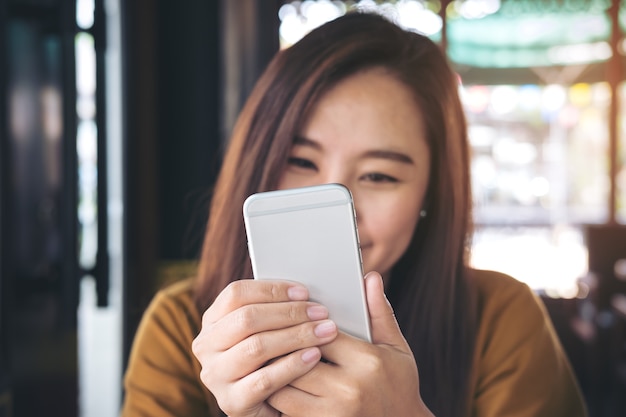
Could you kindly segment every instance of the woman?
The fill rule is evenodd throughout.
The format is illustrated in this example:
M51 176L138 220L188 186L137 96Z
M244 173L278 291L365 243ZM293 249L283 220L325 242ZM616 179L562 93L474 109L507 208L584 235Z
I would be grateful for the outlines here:
M278 53L256 85L238 120L216 187L197 280L179 283L159 293L146 313L136 337L126 377L126 400L122 415L191 416L227 414L231 416L432 416L582 416L586 414L574 377L544 309L528 287L504 275L468 268L471 209L467 131L455 76L438 47L424 36L405 31L379 16L357 13L347 15L316 29L291 48ZM339 181L350 188L354 196L365 271L365 285L372 326L372 345L339 332L324 307L307 301L307 289L292 282L240 280L251 276L241 212L244 199L255 192Z

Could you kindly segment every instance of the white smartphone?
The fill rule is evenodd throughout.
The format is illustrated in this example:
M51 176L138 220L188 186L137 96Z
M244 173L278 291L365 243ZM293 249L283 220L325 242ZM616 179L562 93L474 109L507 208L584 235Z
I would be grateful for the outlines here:
M243 206L244 218L254 279L285 279L301 283L308 288L311 300L328 307L330 317L342 331L371 343L370 319L366 303L362 264L354 206L351 193L345 186L338 184L326 184L314 186L258 193L247 198Z

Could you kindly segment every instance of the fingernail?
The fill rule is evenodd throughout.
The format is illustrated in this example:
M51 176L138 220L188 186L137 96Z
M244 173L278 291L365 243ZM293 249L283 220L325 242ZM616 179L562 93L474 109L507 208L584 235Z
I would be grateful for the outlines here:
M309 319L314 320L320 320L328 318L328 312L327 308L321 305L312 305L307 308L306 312Z
M301 359L306 363L318 362L321 357L321 353L319 349L317 348L313 348L305 350L302 354Z
M295 286L288 288L287 293L290 300L297 301L307 300L308 298L308 292L306 288L299 286Z
M336 331L336 325L333 321L329 320L327 320L315 326L314 333L316 336L321 338L326 337L333 335Z

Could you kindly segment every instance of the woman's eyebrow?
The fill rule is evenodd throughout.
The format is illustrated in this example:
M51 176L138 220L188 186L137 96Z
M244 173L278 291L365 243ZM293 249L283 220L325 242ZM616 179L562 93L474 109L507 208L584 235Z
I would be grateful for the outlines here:
M293 144L295 145L306 146L311 147L317 150L321 150L322 148L320 144L312 140L302 136L296 136L294 139Z
M414 164L413 159L408 155L402 152L385 149L372 149L363 153L362 158L368 158L385 159L406 164ZM322 146L317 142L302 136L296 136L294 139L294 145L305 146L318 150L322 150Z
M414 164L413 159L408 155L404 153L391 150L377 149L366 151L363 155L363 157L368 158L386 159L407 164Z

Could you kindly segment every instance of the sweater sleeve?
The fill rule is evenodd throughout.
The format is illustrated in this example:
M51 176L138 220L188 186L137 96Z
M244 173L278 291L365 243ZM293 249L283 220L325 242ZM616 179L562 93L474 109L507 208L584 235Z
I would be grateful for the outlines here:
M136 333L124 380L125 396L121 417L190 417L219 416L218 409L214 399L199 379L200 367L191 351L191 343L198 331L200 319L189 295L165 290L157 293L144 315Z
M476 354L479 370L476 385L472 415L476 417L582 417L587 415L577 382L545 308L538 297L525 285L505 276L494 277L508 282L504 285L493 282L496 289L490 291L489 300L484 300Z

